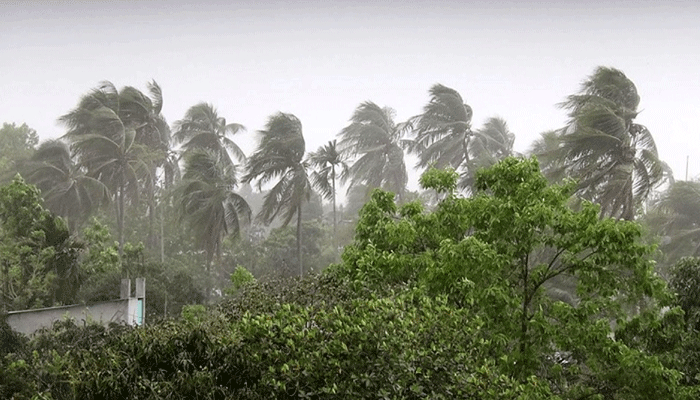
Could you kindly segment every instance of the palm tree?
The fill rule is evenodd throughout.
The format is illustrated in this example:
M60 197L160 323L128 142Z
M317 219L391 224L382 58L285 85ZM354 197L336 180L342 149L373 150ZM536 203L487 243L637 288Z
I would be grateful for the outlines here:
M599 66L593 74L584 81L580 92L567 98L560 106L569 111L569 123L562 132L560 149L555 150L566 166L567 175L578 180L578 193L584 198L601 204L601 215L630 220L634 219L635 208L649 196L651 192L663 182L667 166L659 160L654 140L648 128L633 121L639 113L637 109L640 99L634 84L620 70Z
M409 151L419 155L418 167L426 169L432 166L439 168L451 167L457 169L470 161L469 154L470 141L473 136L471 121L473 113L471 107L464 102L460 94L455 90L437 83L429 91L431 101L423 108L423 113L411 119L413 130L413 138L410 142Z
M513 147L515 136L509 129L505 120L498 117L492 117L485 123L483 127L474 132L473 137L469 142L468 151L468 156L461 169L461 178L459 184L460 187L471 192L475 181L476 172L481 169L489 167L510 156L514 155Z
M551 183L558 183L563 181L566 177L566 164L561 155L561 147L562 141L561 137L563 132L560 128L559 130L551 130L541 133L539 138L533 142L527 154L537 157L542 172Z
M315 152L310 153L308 158L312 165L318 169L312 173L312 180L314 185L325 199L332 200L333 212L334 246L337 252L337 228L336 181L339 171L341 175L346 173L348 168L343 155L338 149L336 140L332 140L325 145L321 147Z
M286 226L296 214L297 221L297 252L300 275L303 276L302 249L302 207L304 203L309 201L312 190L310 181L307 173L308 165L304 160L305 150L305 143L302 132L301 122L293 115L279 112L269 118L264 130L258 131L261 138L258 148L248 160L247 173L243 179L245 183L257 180L258 191L264 185L273 180L279 178L264 199L262 208L258 216L264 223L268 224L283 212L282 227Z
M477 170L494 164L498 161L513 154L514 134L510 132L505 121L499 117L490 118L481 129L472 130L472 108L464 102L460 94L455 90L437 83L429 90L430 98L429 103L423 108L423 113L411 119L413 138L407 142L409 151L419 155L418 167L424 169L431 167L440 168L450 167L462 173L459 186L470 191Z
M395 112L388 107L382 108L370 101L359 104L350 120L351 123L340 132L341 140L339 144L342 152L348 156L355 158L348 171L350 182L348 190L358 185L367 185L368 191L376 188L380 188L396 193L399 199L403 198L408 178L401 143L401 138L408 127L406 123L398 124L394 122Z
M189 108L183 119L175 122L174 127L174 137L177 143L182 143L182 147L185 152L195 149L208 149L217 152L222 160L233 165L229 150L237 161L244 162L246 158L244 153L234 141L228 137L240 132L245 131L245 127L236 123L227 123L226 119L219 116L217 111L212 104L200 103Z
M143 122L137 118L132 118L131 108L121 109L122 101L120 93L111 82L103 82L100 86L82 97L77 107L59 119L69 130L64 136L69 142L81 168L85 168L87 175L102 182L111 191L114 201L120 254L123 247L124 220L126 200L128 195L137 200L141 182L150 180L146 149L136 141L137 130L143 127Z
M648 214L649 225L655 233L662 237L660 247L667 259L667 263L672 265L681 258L685 256L700 257L700 182L694 181L678 181L671 184L652 205L652 211Z
M238 238L240 234L242 222L250 221L251 211L249 206L242 196L234 192L238 184L235 168L219 159L220 153L211 150L201 149L193 149L186 154L184 172L182 180L175 189L174 196L177 213L180 221L186 221L193 233L199 247L206 252L206 263L207 279L211 278L211 267L215 257L219 263L222 251L221 246L224 237L228 235ZM210 296L210 285L207 284L206 297Z
M103 204L109 200L108 190L101 182L94 178L85 175L71 157L69 146L61 140L49 140L40 145L27 166L27 181L38 187L41 191L46 207L54 213L65 218L68 222L71 232L75 232L79 226Z

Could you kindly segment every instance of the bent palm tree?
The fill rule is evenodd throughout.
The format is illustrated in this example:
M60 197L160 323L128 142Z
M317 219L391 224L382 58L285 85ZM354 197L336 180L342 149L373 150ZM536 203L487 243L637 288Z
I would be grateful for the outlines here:
M264 185L275 179L279 179L264 198L262 209L257 216L267 225L283 212L282 227L286 226L296 214L297 221L297 252L300 275L303 276L302 247L301 249L302 205L310 200L312 189L307 172L308 164L304 161L305 149L305 143L302 132L301 122L293 114L277 113L269 118L264 130L258 132L261 138L258 148L248 160L247 173L243 179L245 183L257 180L258 191Z
M411 119L413 140L407 141L409 151L419 156L417 167L424 169L431 167L441 168L450 167L460 172L461 176L459 186L464 189L471 190L475 174L478 169L491 166L500 160L513 154L514 134L510 132L505 121L500 118L490 118L481 129L472 130L472 108L464 102L460 94L455 90L437 83L429 90L430 98L429 103L423 108L423 113Z
M114 200L120 254L123 246L124 219L127 196L138 199L140 183L149 179L149 165L145 157L146 149L136 142L136 129L141 127L141 121L130 119L130 113L122 110L120 94L111 82L103 82L100 86L82 97L77 107L58 120L68 127L68 132L63 136L69 141L81 167L86 169L87 175L102 182L112 193Z
M681 258L685 256L700 257L700 182L694 181L678 181L671 184L668 188L652 206L652 211L649 215L649 224L653 231L662 237L661 245L664 255L668 258L667 263L672 265Z
M336 180L338 177L338 173L337 169L340 169L340 174L344 176L348 168L342 153L338 151L336 139L321 147L315 152L310 153L308 158L312 165L318 169L312 173L312 180L314 185L325 199L332 201L333 213L334 245L337 252L337 231Z
M58 140L50 140L41 144L27 166L27 181L38 187L41 191L46 207L54 213L63 217L68 221L71 232L75 232L78 227L104 203L109 200L107 188L97 179L85 175L72 160L69 147L65 142Z
M569 111L570 121L561 134L561 148L557 150L566 166L567 175L578 180L578 193L584 198L600 204L602 215L629 220L634 219L635 209L657 187L662 183L668 167L659 160L654 140L647 128L633 121L638 114L637 108L640 99L635 86L621 71L612 68L600 67L584 81L580 92L569 97L561 106Z
M210 150L194 149L185 155L185 166L182 180L176 188L174 194L176 210L180 221L186 221L194 234L198 246L206 252L206 263L207 279L211 278L211 267L215 258L220 261L221 253L221 245L224 237L230 235L235 238L239 237L242 223L250 220L251 212L250 207L243 197L233 191L238 184L234 167L223 162L219 158L219 153ZM210 296L210 285L207 284L206 297Z
M468 147L469 156L461 169L461 178L459 184L460 187L471 192L475 181L476 172L481 169L489 167L508 157L513 155L513 147L515 136L509 129L506 122L502 118L494 117L487 120L483 127L475 131Z
M419 157L418 167L425 169L431 166L439 168L451 167L455 169L470 161L469 154L470 141L473 135L471 127L471 121L473 113L471 107L465 104L460 94L455 90L437 83L429 91L431 101L423 108L423 113L412 118L413 132L414 137L409 148L412 153L417 153Z
M339 144L341 151L351 157L355 158L348 171L348 175L350 182L348 190L358 185L365 185L368 191L378 187L395 193L399 199L403 199L408 177L401 145L401 139L408 125L404 123L398 124L394 122L395 111L387 107L382 108L370 101L359 104L350 120L351 123L340 132L341 140Z
M174 127L174 139L181 144L185 152L195 149L208 149L217 152L220 158L229 164L234 164L228 151L232 153L236 161L244 162L246 158L239 146L228 137L246 129L242 125L235 123L227 123L226 119L219 116L213 105L206 103L200 103L188 109L183 119L175 122Z

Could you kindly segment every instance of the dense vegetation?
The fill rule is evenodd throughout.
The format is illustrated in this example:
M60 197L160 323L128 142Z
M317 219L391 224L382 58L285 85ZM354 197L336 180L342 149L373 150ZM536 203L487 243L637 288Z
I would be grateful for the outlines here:
M162 88L151 82L147 95L131 86L118 90L107 81L81 98L76 108L60 118L68 130L63 138L38 144L37 134L25 125L3 125L0 173L6 182L0 189L0 273L3 311L116 298L119 279L126 276L146 276L149 324L141 328L76 326L66 321L31 338L20 337L0 321L0 398L172 399L277 398L597 398L616 399L697 398L700 360L698 285L700 256L700 182L675 182L666 165L659 160L650 131L635 121L639 99L634 84L616 69L598 68L563 105L571 116L567 126L545 133L532 147L533 158L512 158L514 136L501 118L492 118L472 130L471 109L456 90L435 84L422 114L400 123L391 109L368 101L358 106L338 140L307 153L301 123L293 114L275 113L259 133L261 141L252 156L245 155L232 138L246 129L221 117L210 103L198 103L170 128L162 116ZM407 191L404 152L416 153L422 172L420 192ZM344 184L349 189L346 203L338 208L337 194Z

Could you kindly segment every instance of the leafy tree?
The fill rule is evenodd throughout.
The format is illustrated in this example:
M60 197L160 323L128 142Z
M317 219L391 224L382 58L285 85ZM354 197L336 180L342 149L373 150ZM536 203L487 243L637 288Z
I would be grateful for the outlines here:
M408 180L403 151L401 145L401 138L409 125L405 123L398 124L394 121L395 111L387 107L382 108L370 101L359 104L350 120L350 124L340 132L341 140L338 145L347 156L353 160L348 172L349 190L358 185L365 185L368 189L381 188L395 192L401 198L404 192Z
M422 185L442 193L444 197L435 211L426 213L417 202L397 207L390 193L376 192L362 210L354 244L346 247L340 272L351 282L366 282L376 287L401 284L418 285L434 296L447 295L456 307L474 310L474 319L484 322L481 329L493 353L498 355L503 372L519 380L534 374L558 386L557 392L566 398L597 394L606 396L634 392L629 398L646 398L650 393L663 397L673 393L678 382L678 375L636 349L626 347L611 339L610 321L625 317L623 305L663 293L663 283L653 275L653 265L647 260L652 249L640 243L641 229L634 223L598 218L598 207L585 202L577 212L567 206L572 186L549 186L536 161L508 158L493 167L476 174L476 196L466 199L455 196L457 174L431 170L421 178ZM566 304L547 295L546 287L562 276L572 277L577 287L575 304ZM566 362L556 361L556 355L568 357Z
M180 220L187 222L189 227L193 232L198 246L206 252L206 262L207 280L211 280L211 270L212 264L215 258L220 265L222 251L221 246L223 238L228 235L238 238L243 224L250 220L251 210L245 199L234 191L238 184L236 173L233 165L222 162L219 158L220 154L211 150L196 149L189 151L186 155L184 172L182 180L175 191L175 202ZM210 295L209 291L210 285L207 285L206 297Z
M117 234L121 252L124 241L124 230L125 208L128 195L133 199L138 198L141 182L151 178L147 149L137 141L137 132L143 128L144 120L134 112L135 107L132 101L121 101L125 98L132 100L136 95L133 88L125 87L120 93L111 82L103 82L100 86L94 89L80 99L77 107L59 119L69 130L64 136L70 143L81 168L85 168L87 175L102 182L111 192L114 201L117 226ZM147 107L149 103L142 103L141 106Z
M195 149L207 149L215 152L223 162L233 165L229 150L237 161L242 162L247 158L239 146L228 137L245 130L245 126L235 123L227 123L226 119L219 116L217 111L212 104L200 103L189 108L183 119L175 122L174 127L174 137L177 143L182 143L182 147L185 152Z
M312 173L312 182L317 189L324 198L332 201L333 213L333 226L334 244L337 249L337 215L336 196L337 192L336 183L338 177L347 173L348 166L345 162L344 155L338 150L336 140L334 140L321 147L315 152L310 153L308 158L311 163L317 170Z
M74 301L82 278L77 260L83 245L72 238L65 222L42 207L40 193L36 187L26 184L18 174L11 183L0 188L0 247L2 275L2 298L3 306L10 309L21 309L44 306L50 306L56 303L66 304Z
M22 161L31 157L39 139L36 131L25 124L18 126L14 123L3 123L0 133L0 182L9 181L18 170Z
M635 86L621 71L612 68L598 67L593 74L584 81L579 93L568 97L561 106L568 110L570 121L559 137L561 143L551 156L562 160L566 175L578 181L577 191L582 198L601 204L601 215L630 220L634 219L636 207L649 196L652 191L664 181L667 166L659 160L654 140L650 131L644 126L634 122L639 113L637 109L640 99Z
M264 199L263 206L257 217L261 219L265 224L269 224L282 212L282 227L286 226L296 214L297 256L300 276L303 276L302 247L302 205L310 200L312 189L308 174L308 163L304 160L305 150L305 143L302 132L301 122L293 114L278 113L269 118L264 130L258 131L261 137L259 145L254 154L248 159L247 173L243 179L245 183L257 180L258 191L264 185L275 179L279 178Z
M58 140L49 140L41 144L26 167L27 181L35 185L41 190L45 205L53 212L63 217L68 221L71 231L75 232L101 205L109 200L107 188L98 180L85 174L71 157L69 146L65 142Z

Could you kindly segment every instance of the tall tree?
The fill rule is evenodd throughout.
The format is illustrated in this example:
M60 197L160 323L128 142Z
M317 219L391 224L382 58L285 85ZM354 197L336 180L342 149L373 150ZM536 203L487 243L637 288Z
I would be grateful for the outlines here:
M408 124L394 122L395 112L389 107L382 108L372 102L368 101L359 105L350 120L350 124L340 132L341 140L338 145L347 156L353 160L348 172L350 183L348 191L357 185L366 185L368 190L379 188L394 192L401 200L404 194L408 178L401 141Z
M650 132L646 127L635 122L640 98L633 82L626 77L624 73L614 68L599 67L583 82L580 92L570 96L560 106L569 111L569 122L561 134L561 144L555 155L565 161L567 175L578 181L578 193L584 198L601 204L601 215L630 220L634 219L636 207L649 196L651 192L663 182L667 168L659 159L654 140Z
M215 258L220 262L222 250L221 245L225 236L230 235L236 238L240 235L242 223L250 222L251 212L250 207L243 197L234 192L238 184L235 167L221 161L217 152L203 149L194 149L186 153L184 172L182 180L175 189L175 202L178 215L181 221L187 221L197 241L198 246L206 252L206 262L207 280L211 279L211 267ZM207 283L206 297L209 298L211 285Z
M465 103L458 91L437 83L429 90L430 98L422 113L411 119L412 131L412 139L407 141L409 151L417 154L419 158L417 166L423 170L433 166L439 169L449 167L459 171L462 177L458 186L471 191L476 171L482 168L488 167L513 154L514 134L510 132L505 121L501 118L495 117L488 119L481 129L472 130L472 108Z
M312 165L317 169L312 174L312 180L314 185L324 198L332 201L333 213L334 250L337 251L337 211L336 198L337 190L336 183L338 176L347 173L348 168L343 153L338 150L336 140L333 140L322 146L315 152L310 153L308 158Z
M77 107L59 119L69 130L63 137L69 141L81 167L86 169L88 175L98 180L110 189L115 206L119 246L121 253L124 240L124 218L127 196L137 200L141 183L148 181L150 168L147 149L136 141L137 130L143 129L143 120L134 116L132 104L128 99L134 98L132 88L125 88L123 96L112 83L105 81L80 99Z
M236 161L244 162L246 158L239 146L229 137L239 132L245 131L245 127L237 123L227 123L226 119L219 116L215 107L208 103L200 103L189 108L183 119L175 122L174 127L174 137L177 143L181 143L184 153L193 149L208 149L217 152L222 160L231 165L235 164L229 153L229 150L233 155Z
M302 242L302 207L304 203L309 201L312 189L308 174L308 163L304 160L305 152L305 142L303 136L301 123L296 116L280 112L270 117L267 122L264 130L258 132L261 138L257 149L248 160L247 173L243 178L244 182L257 181L258 191L264 185L276 179L279 179L264 198L263 206L258 216L264 223L268 224L282 213L282 227L286 226L296 214L297 221L297 254L300 273L303 277Z
M54 213L65 218L68 222L71 232L75 232L101 205L109 200L107 188L97 179L85 175L78 165L72 159L69 147L66 143L60 140L49 140L41 144L25 168L28 182L37 186L41 191L46 207Z

